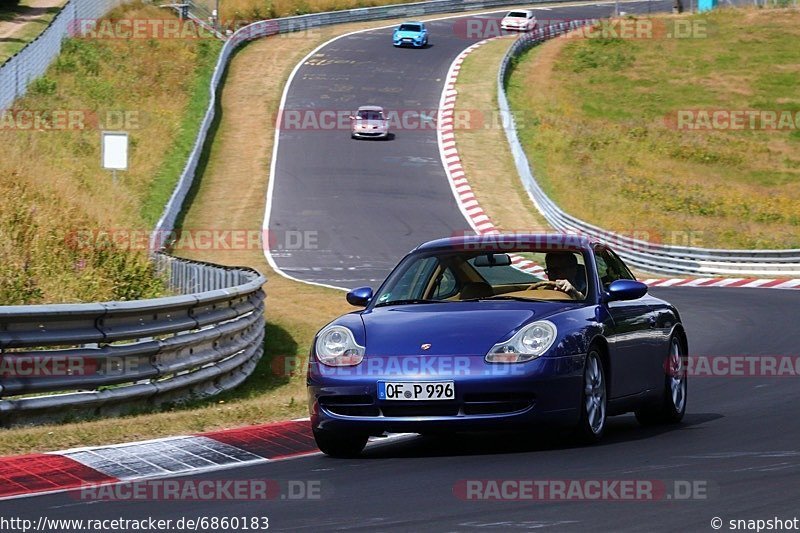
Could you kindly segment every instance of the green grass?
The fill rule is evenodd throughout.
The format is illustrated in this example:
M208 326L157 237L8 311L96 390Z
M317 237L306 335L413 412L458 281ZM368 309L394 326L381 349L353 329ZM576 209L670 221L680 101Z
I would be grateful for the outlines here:
M721 10L689 18L706 30L706 37L681 39L637 39L605 38L556 40L528 53L518 64L508 88L512 109L528 111L519 136L543 187L567 212L605 228L621 231L651 230L668 244L690 232L700 232L703 246L731 248L800 248L800 144L798 131L733 130L693 131L675 129L668 120L681 110L775 110L797 112L800 108L800 45L800 10Z
M194 81L190 90L190 99L181 120L177 135L158 170L142 205L141 214L143 219L148 226L153 226L159 219L168 201L192 151L199 129L208 107L210 83L222 44L220 41L211 41L207 40L198 42L197 68Z

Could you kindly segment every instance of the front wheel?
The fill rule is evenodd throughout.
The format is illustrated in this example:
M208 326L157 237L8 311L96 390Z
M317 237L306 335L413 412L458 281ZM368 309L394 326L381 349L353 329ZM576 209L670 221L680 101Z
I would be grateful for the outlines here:
M317 445L320 450L328 456L340 458L350 458L358 456L364 448L368 439L368 435L355 434L355 435L323 430L314 429L313 434Z
M575 433L579 441L586 443L595 443L602 439L605 427L607 412L607 399L605 374L600 355L596 348L592 348L587 356L584 374L583 387L581 397L581 416Z
M684 359L685 354L680 340L677 336L673 336L670 341L670 351L664 366L666 373L662 395L657 404L647 406L635 412L637 420L644 425L677 423L681 421L685 413L688 389L687 378L687 371Z

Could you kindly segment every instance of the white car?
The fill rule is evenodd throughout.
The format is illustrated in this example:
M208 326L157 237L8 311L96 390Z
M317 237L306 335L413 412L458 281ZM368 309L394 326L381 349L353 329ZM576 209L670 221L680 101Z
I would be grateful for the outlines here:
M373 138L384 139L388 137L389 133L389 123L385 116L383 108L379 106L361 106L350 118L352 122L351 138Z
M537 21L532 10L515 10L510 12L501 20L501 28L505 30L527 31L531 31L537 26Z

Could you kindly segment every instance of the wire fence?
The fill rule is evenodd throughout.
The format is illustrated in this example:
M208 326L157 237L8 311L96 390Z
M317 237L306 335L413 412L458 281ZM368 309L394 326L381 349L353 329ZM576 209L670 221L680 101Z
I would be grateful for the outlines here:
M0 111L8 109L16 99L24 95L32 81L44 75L48 67L61 51L61 46L64 39L74 34L81 20L99 18L112 9L122 4L125 0L69 0L42 33L17 53L0 66Z

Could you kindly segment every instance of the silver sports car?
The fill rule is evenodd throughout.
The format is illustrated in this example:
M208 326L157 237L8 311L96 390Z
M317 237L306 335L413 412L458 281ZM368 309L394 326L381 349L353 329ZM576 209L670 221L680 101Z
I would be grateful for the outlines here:
M388 121L385 117L383 108L379 106L361 106L351 118L352 123L351 138L377 138L384 139L388 137L389 133L389 125Z

